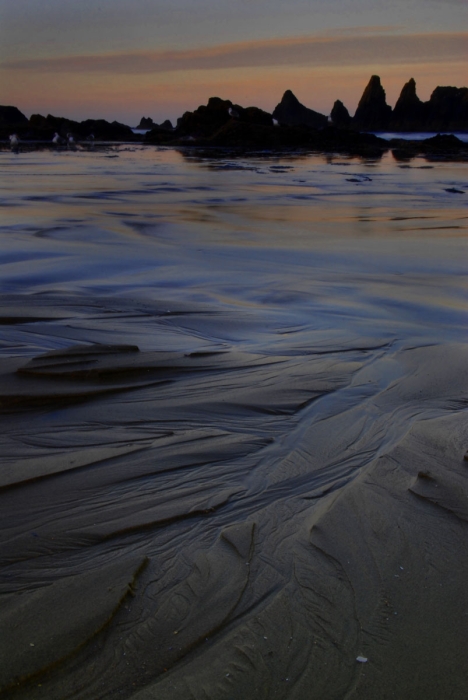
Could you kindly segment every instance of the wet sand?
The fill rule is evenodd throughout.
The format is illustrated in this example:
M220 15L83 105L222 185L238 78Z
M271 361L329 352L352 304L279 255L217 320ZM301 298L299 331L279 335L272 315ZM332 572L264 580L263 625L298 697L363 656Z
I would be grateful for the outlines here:
M0 696L16 700L126 698L134 700L276 698L300 700L465 699L468 680L465 652L468 626L468 460L466 329L466 212L464 200L447 190L466 184L466 164L375 161L318 156L197 159L169 150L119 148L98 153L2 155L0 169L9 179L0 199L5 223L1 229L0 376L1 647Z

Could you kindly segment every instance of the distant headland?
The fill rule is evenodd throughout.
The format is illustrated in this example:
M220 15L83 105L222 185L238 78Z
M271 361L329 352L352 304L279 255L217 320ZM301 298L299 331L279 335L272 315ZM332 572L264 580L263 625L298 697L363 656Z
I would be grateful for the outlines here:
M23 141L52 141L55 137L55 144L72 134L75 140L118 141L134 141L171 146L207 146L253 148L303 148L350 151L381 147L389 142L379 138L371 132L468 132L468 87L436 87L427 103L417 97L415 80L411 78L404 86L394 108L387 104L385 91L378 76L373 74L364 91L353 117L341 100L336 100L329 116L320 113L300 103L291 90L287 90L271 114L257 107L244 107L217 97L212 98L192 112L185 112L174 125L168 120L158 125L149 117L142 117L137 129L147 132L138 134L130 127L115 121L89 119L81 122L55 116L34 114L29 119L14 106L0 106L0 139L7 139L13 131ZM467 149L467 145L453 136L439 136L418 142L412 141L401 144L402 148L424 150Z

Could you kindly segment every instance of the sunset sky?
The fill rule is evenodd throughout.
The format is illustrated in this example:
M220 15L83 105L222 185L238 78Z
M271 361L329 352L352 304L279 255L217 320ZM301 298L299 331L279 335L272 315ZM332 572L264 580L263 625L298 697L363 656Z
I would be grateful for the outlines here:
M462 0L253 0L0 0L0 104L16 105L25 115L50 113L75 119L104 118L135 125L144 114L159 122L167 118L174 119L215 95L246 106L254 104L271 112L289 87L305 105L328 115L335 99L342 99L352 114L371 74L380 74L388 102L393 105L405 81L414 76L420 98L426 100L437 85L468 86L468 1Z

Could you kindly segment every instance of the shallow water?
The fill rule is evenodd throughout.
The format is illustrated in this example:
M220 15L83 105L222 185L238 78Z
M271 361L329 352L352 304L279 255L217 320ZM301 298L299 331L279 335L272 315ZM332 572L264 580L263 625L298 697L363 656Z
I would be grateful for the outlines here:
M466 272L466 163L429 163L421 158L398 164L390 155L376 161L326 156L200 159L171 150L118 147L102 152L1 154L0 173L5 183L0 200L2 213L0 282L2 294L51 294L105 295L213 303L218 310L242 309L259 323L256 331L235 339L252 348L279 340L267 329L273 321L280 327L306 325L308 332L322 328L394 336L442 334L459 338L464 320L464 276ZM158 349L149 336L143 342L144 349ZM18 351L28 353L28 344L16 345ZM2 351L10 354L7 336Z
M422 425L456 417L466 409L467 164L419 158L401 162L389 154L374 160L341 156L260 154L244 157L139 146L115 146L96 151L0 153L2 224L0 230L0 352L3 364L0 384L3 532L1 592L6 602L5 630L13 619L34 620L9 648L11 668L0 680L17 698L125 698L156 682L145 698L253 697L256 680L271 688L264 697L307 698L312 682L318 697L368 697L357 685L353 661L376 636L362 642L364 623L351 602L363 569L346 572L334 599L335 573L316 552L310 561L304 536L322 516L333 518L330 498L346 494ZM321 611L335 631L325 635L315 602L330 595L330 610ZM135 597L119 606L125 587L136 576ZM391 459L399 479L410 469L396 454ZM251 651L270 639L273 660ZM409 545L404 545L386 567L403 561ZM66 632L49 619L55 605ZM78 613L69 601L82 595ZM378 676L368 696L378 697ZM354 563L366 548L356 545ZM391 494L390 485L375 490Z

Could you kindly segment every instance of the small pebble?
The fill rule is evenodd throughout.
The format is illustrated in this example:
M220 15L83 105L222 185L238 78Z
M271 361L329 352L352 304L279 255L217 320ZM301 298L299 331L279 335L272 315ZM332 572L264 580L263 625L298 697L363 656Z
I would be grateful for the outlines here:
M360 663L365 663L369 660L367 658L362 656L358 656L357 658L356 656L356 661Z

